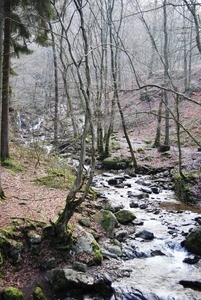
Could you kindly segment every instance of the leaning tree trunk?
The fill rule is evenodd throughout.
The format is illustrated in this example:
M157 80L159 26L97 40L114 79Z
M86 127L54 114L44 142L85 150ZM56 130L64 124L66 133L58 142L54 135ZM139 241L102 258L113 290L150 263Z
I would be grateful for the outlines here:
M62 243L68 244L69 240L71 237L71 233L68 232L67 227L68 223L70 219L74 213L76 208L84 201L89 191L92 180L94 175L95 165L95 155L96 151L95 142L95 137L92 119L92 115L90 106L91 102L91 81L89 63L89 46L85 26L84 18L81 4L78 0L74 0L74 3L79 14L80 20L80 25L84 47L85 57L85 76L86 84L82 78L83 74L81 74L79 66L77 63L72 51L71 44L67 36L66 39L68 46L68 50L74 65L76 69L80 87L83 97L85 101L85 124L84 129L82 134L81 151L80 149L79 166L77 172L76 178L74 184L72 188L68 194L66 200L66 204L64 209L62 213L53 227L57 238L61 239ZM89 173L84 174L85 168L84 168L86 145L86 139L89 129L89 125L92 139L91 152L91 168ZM83 186L85 190L78 194ZM64 26L64 25L61 21L61 25Z

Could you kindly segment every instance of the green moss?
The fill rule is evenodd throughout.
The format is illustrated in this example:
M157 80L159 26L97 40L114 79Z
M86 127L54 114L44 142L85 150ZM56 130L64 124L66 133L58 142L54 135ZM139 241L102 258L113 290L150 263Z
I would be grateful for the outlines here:
M103 161L103 166L104 168L109 170L110 169L117 170L124 169L128 168L132 166L132 163L131 158L125 157L115 157L111 158L105 158Z
M1 299L4 300L22 300L24 299L22 291L19 290L19 289L12 287L8 287L4 289L1 294Z
M0 253L0 266L3 265L3 258L1 252Z
M33 299L36 300L47 300L47 299L43 293L42 289L40 288L42 287L37 286L34 291L33 294Z
M42 184L49 187L60 189L66 189L71 187L74 181L75 176L72 173L72 171L69 167L64 169L60 168L52 168L48 170L48 175L46 176L35 179L35 182Z
M196 198L193 192L192 191L192 186L193 188L195 178L193 174L192 173L186 174L185 175L185 181L178 173L174 172L173 177L175 185L175 192L178 198L182 201L189 204L195 204L196 202Z
M143 160L150 161L153 159L153 156L147 156L143 158L145 159Z
M120 142L116 141L111 141L111 151L116 151L120 149L121 149L121 147Z
M15 237L14 228L13 227L9 227L6 229L0 228L0 233L6 237L7 238L14 238Z
M131 211L124 209L121 210L115 213L115 216L120 224L127 224L133 221L136 217Z
M3 167L11 170L16 173L19 172L23 171L23 167L19 162L15 161L14 160L10 158L5 158L7 159L3 160L2 165Z
M98 243L94 242L92 243L92 247L94 254L94 260L97 265L101 265L103 258L102 252L100 247Z
M144 148L140 147L138 149L137 147L137 152L140 153L145 153L145 152Z

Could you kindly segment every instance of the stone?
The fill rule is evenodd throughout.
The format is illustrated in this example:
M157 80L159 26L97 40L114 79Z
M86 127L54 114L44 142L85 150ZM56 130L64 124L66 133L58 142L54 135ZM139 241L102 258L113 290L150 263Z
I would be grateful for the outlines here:
M158 187L153 186L152 188L151 186L151 191L155 194L159 194L160 192L160 188Z
M130 210L123 209L121 210L116 213L115 214L116 219L117 217L117 221L121 224L126 224L130 223L136 218L135 214L130 211Z
M112 238L114 237L114 228L117 226L118 222L116 217L111 211L107 210L105 210L101 209L101 210L97 212L94 216L95 221L105 230L107 237Z
M72 250L74 251L75 255L78 255L80 261L90 266L93 265L100 265L102 261L103 258L100 246L99 245L92 234L83 229L81 226L76 226L76 231L78 232L75 243Z
M143 230L141 231L137 233L136 232L136 237L139 237L145 240L150 240L154 239L154 234L153 233L146 230Z
M185 242L185 246L187 249L189 251L198 255L201 255L201 225L194 227L189 233L186 238Z
M142 209L147 209L148 205L145 203L143 203L139 205L139 208Z
M110 253L114 253L117 257L121 257L122 256L122 252L121 247L120 247L116 245L109 245L108 244L107 249Z
M33 294L33 299L36 300L47 300L47 299L44 294L41 288L42 287L37 286L34 291Z
M182 280L178 282L182 285L184 286L182 287L189 288L201 291L201 282L199 281L183 280Z
M55 269L47 272L47 279L52 283L54 290L58 292L63 291L70 294L72 296L82 296L86 293L87 294L92 293L96 294L97 293L104 297L112 296L114 290L111 286L112 282L108 274L104 273L89 274L74 270L71 268L67 267L62 269Z
M152 189L148 187L141 187L142 192L146 193L147 194L151 194L152 193Z
M42 237L33 230L31 232L30 230L27 234L27 237L29 242L31 245L36 244L37 244L41 243Z
M86 227L90 227L91 226L91 222L90 222L89 218L82 218L79 220L79 224Z
M128 232L125 230L120 230L115 233L115 237L118 241L123 242L126 238L128 236Z
M1 299L4 300L24 300L23 294L22 291L16 288L12 287L6 287L6 289L5 287L1 293Z
M77 261L73 262L73 269L78 271L85 272L87 271L87 265L84 263L78 262L80 261Z
M192 257L186 257L183 261L184 263L191 264L191 265L194 264L199 263L197 262L201 259L200 258L199 256L196 256Z
M130 201L129 205L131 209L132 208L136 208L140 205L138 203L134 201Z
M45 261L44 261L41 263L39 268L44 271L47 270L49 270L55 268L56 263L56 259L53 257L49 259Z

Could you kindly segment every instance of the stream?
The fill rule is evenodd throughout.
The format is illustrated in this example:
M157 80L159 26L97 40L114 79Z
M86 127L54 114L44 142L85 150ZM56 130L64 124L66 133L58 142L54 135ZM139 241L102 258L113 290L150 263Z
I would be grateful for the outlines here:
M133 222L135 227L135 232L130 234L121 244L124 255L119 261L119 270L127 270L126 274L112 283L115 290L115 295L112 299L147 300L157 299L164 300L201 300L201 291L189 288L185 288L178 282L181 280L200 281L201 277L200 269L201 265L201 260L192 265L192 261L196 256L187 251L181 244L190 229L198 225L197 221L201 211L200 207L190 206L180 202L176 197L174 193L170 174L164 172L156 175L131 177L124 174L105 173L96 175L93 181L93 187L99 194L99 198L102 203L109 203L116 210L122 208L131 210L137 217ZM155 235L153 239L144 239L139 233L145 230ZM190 263L183 262L185 258L190 258Z

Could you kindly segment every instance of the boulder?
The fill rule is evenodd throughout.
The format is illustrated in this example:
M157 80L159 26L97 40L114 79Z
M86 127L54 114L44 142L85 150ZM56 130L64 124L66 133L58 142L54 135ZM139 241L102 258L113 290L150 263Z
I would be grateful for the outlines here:
M47 278L52 284L55 291L68 293L71 296L82 296L86 293L97 293L104 297L111 296L113 293L112 282L108 274L103 273L89 274L74 270L71 268L67 267L63 269L55 269L47 272Z
M47 300L47 299L44 294L41 288L42 287L37 286L34 291L33 294L33 299L36 300Z
M185 246L189 251L198 255L201 255L201 225L194 227L189 233L186 238L185 242Z
M130 223L136 218L135 214L130 211L130 210L123 209L121 210L116 213L115 212L115 216L117 220L120 224L126 224Z
M4 300L22 300L24 299L22 291L19 290L19 289L12 287L6 287L6 289L5 287L1 293L1 299Z
M139 237L145 240L150 240L154 239L154 234L153 233L146 230L143 230L141 231L137 233L136 232L136 237Z
M72 250L73 250L76 256L78 256L80 261L90 266L93 265L100 265L103 259L101 249L99 245L92 234L83 229L81 226L76 226L77 235L75 244L74 245Z
M118 223L117 219L114 214L110 211L109 210L105 210L101 209L101 210L97 212L94 216L95 221L105 230L107 237L112 238L114 237L114 229L117 225Z

